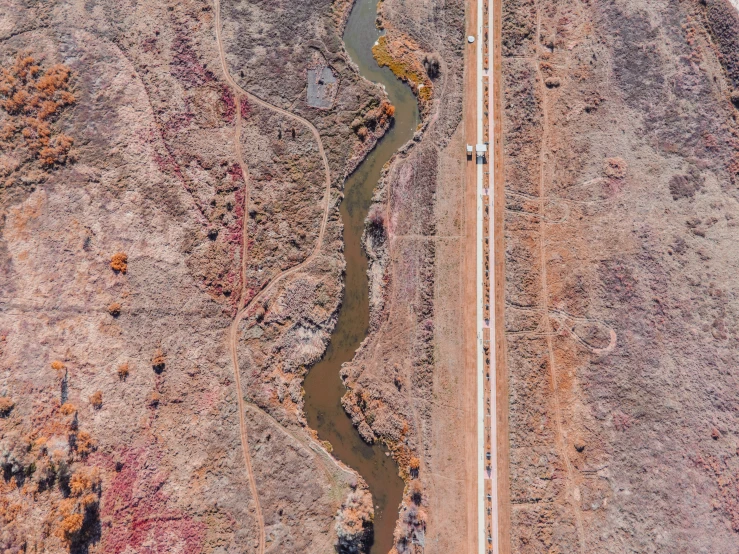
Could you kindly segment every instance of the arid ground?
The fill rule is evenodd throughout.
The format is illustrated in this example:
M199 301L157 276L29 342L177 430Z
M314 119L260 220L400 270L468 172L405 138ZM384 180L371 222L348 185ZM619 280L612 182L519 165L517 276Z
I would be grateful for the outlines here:
M578 2L503 1L506 294L505 318L510 386L510 458L513 552L735 552L739 537L736 344L737 338L736 226L739 147L735 90L739 87L739 15L727 0L633 2L626 0Z
M393 121L382 89L361 78L345 52L340 33L352 3L325 0L242 2L5 2L0 6L0 426L3 479L0 483L0 544L4 552L350 552L367 550L373 507L361 476L336 460L305 424L301 384L306 371L323 354L341 302L343 262L339 208L344 180ZM408 552L419 539L433 552L456 550L450 525L465 529L463 464L458 429L464 422L459 336L462 166L461 110L464 3L408 5L390 0L380 6L380 20L387 34L377 58L406 80L418 97L423 120L414 140L389 166L375 196L387 229L382 242L366 241L372 261L372 333L353 364L345 368L348 409L361 388L370 400L352 411L368 438L385 442L408 485L394 539L398 552Z
M393 124L394 111L383 88L362 77L341 40L352 0L0 1L0 484L0 550L5 553L369 553L375 505L363 476L337 459L306 421L302 380L326 350L342 302L345 268L340 211L346 179ZM739 13L730 0L502 0L502 221L505 263L502 360L507 382L508 453L510 540L501 553L736 552L739 535L739 435L737 224L739 215ZM465 37L475 26L476 4L459 0L380 0L376 24L385 32L374 48L376 61L404 80L416 96L421 120L412 139L388 161L376 186L363 240L369 263L369 330L353 360L341 368L346 414L366 442L382 445L395 462L404 487L391 554L477 553L474 370L470 366L470 263L474 208L465 149L471 127L469 93L476 79Z

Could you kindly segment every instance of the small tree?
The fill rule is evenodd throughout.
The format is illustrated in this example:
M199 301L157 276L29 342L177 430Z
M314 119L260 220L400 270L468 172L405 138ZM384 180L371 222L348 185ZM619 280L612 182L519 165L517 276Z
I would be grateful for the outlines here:
M120 315L122 307L120 303L116 302L114 302L109 305L107 309L109 314L114 317L118 317Z
M14 401L10 398L4 396L0 398L0 417L7 417L13 409L15 405Z
M120 380L125 381L129 375L130 371L128 363L125 363L120 365L117 369L117 373Z
M419 458L415 456L410 459L409 466L410 471L408 472L410 473L412 477L416 478L418 475L420 468L420 462Z
M156 391L152 391L149 396L148 398L148 402L151 407L154 408L158 407L159 404L161 399L161 395Z
M98 410L102 407L103 401L103 395L101 390L96 390L89 398L89 400L94 409Z
M152 359L152 367L156 373L161 373L165 368L166 356L163 352L159 346L156 351Z
M85 431L80 431L76 434L76 438L74 442L76 451L79 455L84 457L91 453L95 446L95 443L91 436L89 432Z

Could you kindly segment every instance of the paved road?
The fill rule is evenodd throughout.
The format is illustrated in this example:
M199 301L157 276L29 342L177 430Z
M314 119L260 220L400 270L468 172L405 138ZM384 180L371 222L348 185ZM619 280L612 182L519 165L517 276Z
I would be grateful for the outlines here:
M494 99L494 1L477 0L477 13L476 59L477 67L477 119L476 144L490 143L484 164L480 158L476 158L477 170L477 312L478 436L478 550L480 554L499 554L498 454L497 450L498 430L497 424L496 387L497 380L495 346L496 321L495 286L495 273L493 266L495 258L495 229L494 224L495 202L495 161L496 151L494 147L495 128Z

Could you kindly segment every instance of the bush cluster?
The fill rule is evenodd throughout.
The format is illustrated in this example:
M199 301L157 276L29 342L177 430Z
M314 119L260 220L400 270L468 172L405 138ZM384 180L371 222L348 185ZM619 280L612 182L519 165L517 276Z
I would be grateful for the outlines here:
M53 130L51 125L59 116L64 108L75 103L75 97L70 89L71 68L57 63L44 71L32 56L17 56L13 65L7 69L3 69L0 78L0 108L9 115L0 132L0 149L9 150L24 147L27 152L26 159L38 159L44 167L51 167L66 163L74 140L70 137Z

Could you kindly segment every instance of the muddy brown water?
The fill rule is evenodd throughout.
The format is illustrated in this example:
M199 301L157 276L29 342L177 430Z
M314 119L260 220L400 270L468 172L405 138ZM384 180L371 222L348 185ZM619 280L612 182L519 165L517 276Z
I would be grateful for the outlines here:
M378 181L383 166L399 148L412 138L419 122L419 115L416 100L409 87L396 78L389 69L379 67L373 58L371 49L381 34L375 25L377 0L356 0L343 35L347 50L365 78L384 85L390 101L396 108L394 123L380 142L345 183L345 196L340 208L344 229L346 267L345 292L337 323L325 355L309 372L304 383L306 416L310 427L317 430L320 439L329 441L333 447L333 455L358 472L367 482L375 504L374 539L370 554L386 554L393 546L393 532L404 487L394 460L386 454L387 449L379 444L369 445L363 441L341 405L341 398L346 391L339 372L342 364L350 360L368 333L369 321L369 305L368 260L361 246L361 238L373 191Z

